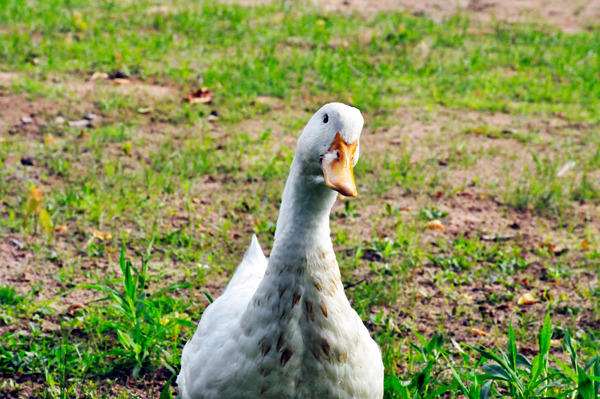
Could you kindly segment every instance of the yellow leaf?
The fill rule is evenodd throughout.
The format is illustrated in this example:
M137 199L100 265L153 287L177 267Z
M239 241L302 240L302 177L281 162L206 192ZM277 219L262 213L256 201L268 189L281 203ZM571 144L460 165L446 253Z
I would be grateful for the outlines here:
M438 230L445 231L446 229L440 220L432 220L427 223L426 228L432 230Z
M52 134L51 134L49 134L44 136L44 142L45 144L49 144L57 140L56 139Z
M129 155L131 151L132 147L132 143L129 141L128 141L123 144L123 150L125 154Z
M80 31L84 31L87 29L87 25L83 18L82 14L77 11L73 13L73 21L76 28Z
M102 240L108 240L112 238L112 235L109 233L103 233L99 231L95 231L92 233L94 237L99 239Z
M46 209L42 209L39 214L40 220L41 221L48 236L50 239L53 235L53 228L50 216Z
M29 214L38 212L39 205L41 204L43 197L43 193L40 189L34 188L32 188L29 194L27 201L26 208L26 212Z
M518 305L531 305L540 302L539 300L534 297L531 293L525 293L520 297L518 301Z
M31 189L27 199L25 212L24 219L24 226L26 229L27 225L28 218L31 214L35 214L39 213L39 207L41 203L43 198L43 194L41 190L34 187Z

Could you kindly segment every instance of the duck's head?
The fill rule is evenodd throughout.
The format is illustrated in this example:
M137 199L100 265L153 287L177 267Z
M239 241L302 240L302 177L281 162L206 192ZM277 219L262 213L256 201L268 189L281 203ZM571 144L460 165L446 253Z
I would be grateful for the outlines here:
M310 174L314 181L323 184L345 196L357 197L357 191L354 179L353 168L359 160L359 140L364 121L360 111L356 108L339 103L331 103L325 105L314 114L305 127L298 141L296 153L301 156L304 172Z

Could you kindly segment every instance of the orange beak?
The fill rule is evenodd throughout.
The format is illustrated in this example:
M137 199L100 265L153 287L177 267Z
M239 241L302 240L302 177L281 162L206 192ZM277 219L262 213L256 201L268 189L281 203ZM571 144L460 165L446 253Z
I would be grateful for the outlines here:
M323 169L325 181L328 187L336 191L345 196L354 197L358 195L353 174L354 156L358 142L358 140L349 145L344 142L338 131L329 150L329 154L335 154L336 158L330 159L326 158L323 162Z

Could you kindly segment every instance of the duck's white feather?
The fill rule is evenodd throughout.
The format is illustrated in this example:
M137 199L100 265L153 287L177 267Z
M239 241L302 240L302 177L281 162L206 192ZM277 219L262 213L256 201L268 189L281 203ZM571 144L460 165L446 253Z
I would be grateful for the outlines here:
M248 303L263 278L268 262L262 251L256 235L253 235L251 243L228 285L222 295L206 308L194 336L184 347L181 365L182 371L179 375L177 381L182 398L194 398L187 388L194 384L194 380L200 380L193 375L199 366L217 367L219 359L211 359L211 356L221 348L223 343L229 339L229 334L234 330L242 314L246 309ZM211 363L204 364L207 361Z
M262 251L256 235L253 235L251 243L244 255L243 259L237 268L232 278L224 291L224 295L230 290L232 290L239 286L247 286L256 288L262 279L266 270L268 262Z

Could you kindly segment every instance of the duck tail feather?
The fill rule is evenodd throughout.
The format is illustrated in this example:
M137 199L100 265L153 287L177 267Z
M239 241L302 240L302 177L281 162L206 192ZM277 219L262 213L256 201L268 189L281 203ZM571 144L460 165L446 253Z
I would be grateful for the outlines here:
M261 247L255 234L254 233L250 244L243 257L242 261L237 268L225 291L226 291L238 285L243 284L252 278L256 278L258 282L261 280L267 267L267 259L262 251Z

